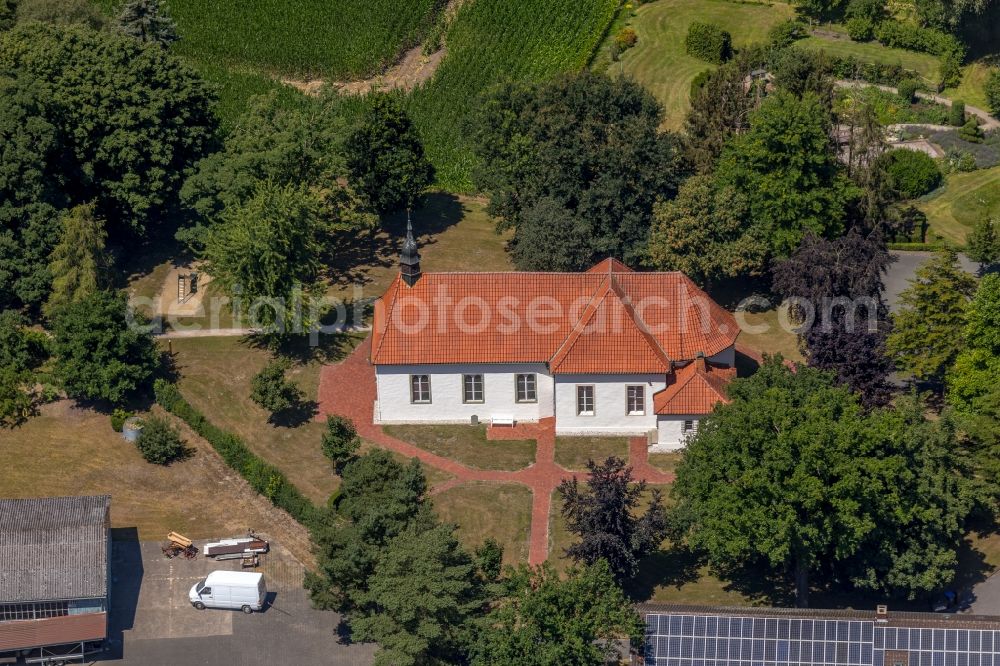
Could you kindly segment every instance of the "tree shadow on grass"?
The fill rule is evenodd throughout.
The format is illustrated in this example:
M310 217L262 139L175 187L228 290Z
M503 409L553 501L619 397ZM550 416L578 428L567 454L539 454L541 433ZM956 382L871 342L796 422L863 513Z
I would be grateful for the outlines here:
M312 420L319 411L319 406L317 402L313 400L300 400L296 404L289 408L275 413L271 415L269 422L278 427L291 428L297 428Z
M697 554L682 546L672 546L649 555L640 561L638 575L624 585L625 593L636 602L643 602L651 599L657 587L672 587L679 589L686 584L695 583L700 577L700 571L703 563Z
M342 361L354 350L359 338L365 336L363 332L346 333L342 332L320 333L312 340L309 335L286 336L279 338L272 337L265 335L254 335L243 338L242 342L252 348L269 351L298 365L303 365L311 363L330 364Z
M369 233L362 233L345 239L333 249L327 259L331 281L338 286L364 285L372 281L366 270L375 267L387 267L396 264L406 233L407 214L404 210L384 217L378 228ZM434 237L461 221L464 216L464 208L459 198L450 193L437 192L426 195L423 207L413 211L411 215L413 229L421 248L436 242Z

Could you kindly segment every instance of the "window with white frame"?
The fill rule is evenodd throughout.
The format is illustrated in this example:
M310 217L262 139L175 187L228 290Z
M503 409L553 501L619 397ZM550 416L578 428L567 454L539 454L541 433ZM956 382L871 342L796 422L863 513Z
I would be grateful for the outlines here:
M645 387L642 385L632 385L626 387L627 391L627 415L643 415L645 412Z
M577 385L577 414L581 416L593 416L595 413L594 385Z
M516 387L516 402L521 403L530 403L537 402L536 374L517 374L515 379Z
M430 379L429 375L410 375L411 393L411 403L419 404L424 403L431 403L431 394Z
M479 374L471 374L469 375L463 375L463 402L468 403L480 403L484 402L484 382L483 375Z
M698 420L686 420L683 422L682 431L683 435L688 436L694 436L697 432Z

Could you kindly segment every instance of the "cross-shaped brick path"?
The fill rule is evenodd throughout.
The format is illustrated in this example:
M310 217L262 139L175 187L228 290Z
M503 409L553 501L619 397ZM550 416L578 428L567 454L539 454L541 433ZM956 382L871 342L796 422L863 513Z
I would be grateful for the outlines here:
M537 439L536 461L526 468L515 471L480 470L432 453L385 433L380 426L373 423L373 413L376 391L374 367L368 362L371 340L369 336L343 363L324 367L321 372L318 398L320 419L331 413L352 419L362 439L409 458L414 456L424 463L455 476L431 489L433 495L467 482L521 483L532 491L532 514L528 560L530 564L540 564L548 558L549 520L553 492L562 480L584 475L567 470L555 462L555 418L547 418L536 424L522 424L512 428L488 429L488 439ZM672 482L675 476L658 470L649 465L647 444L644 436L629 439L629 463L633 467L635 479L659 484Z

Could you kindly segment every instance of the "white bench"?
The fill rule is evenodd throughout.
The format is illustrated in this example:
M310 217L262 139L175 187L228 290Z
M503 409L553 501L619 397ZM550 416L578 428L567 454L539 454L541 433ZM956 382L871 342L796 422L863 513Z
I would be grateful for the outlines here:
M515 418L511 415L506 415L500 414L498 415L491 415L491 421L490 419L491 426L508 426L513 427L516 423Z

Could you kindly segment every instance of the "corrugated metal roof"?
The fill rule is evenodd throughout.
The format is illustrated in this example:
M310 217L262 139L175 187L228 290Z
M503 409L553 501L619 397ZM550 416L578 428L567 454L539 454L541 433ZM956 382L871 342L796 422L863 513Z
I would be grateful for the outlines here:
M51 645L57 645L82 641L100 640L105 638L107 633L107 613L91 613L36 620L4 622L0 624L0 651L14 650Z
M109 525L110 496L96 496L23 499L0 499L0 603L106 597L107 589L107 532Z

